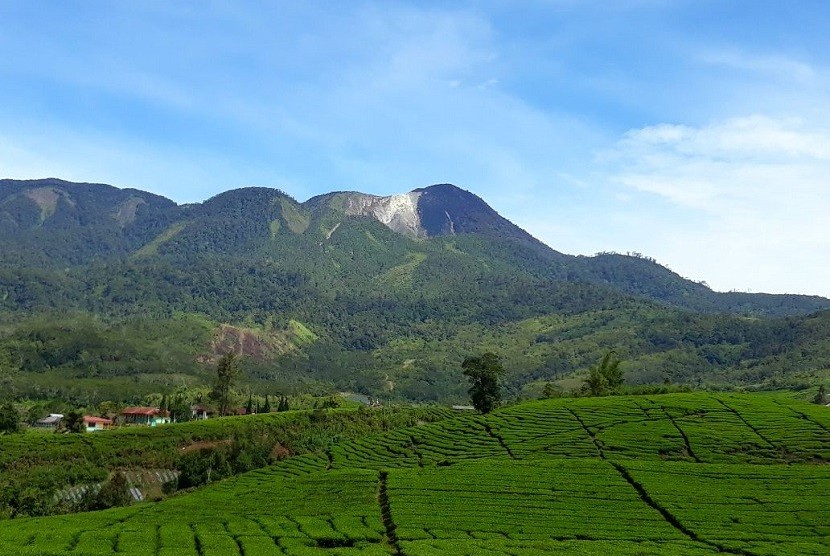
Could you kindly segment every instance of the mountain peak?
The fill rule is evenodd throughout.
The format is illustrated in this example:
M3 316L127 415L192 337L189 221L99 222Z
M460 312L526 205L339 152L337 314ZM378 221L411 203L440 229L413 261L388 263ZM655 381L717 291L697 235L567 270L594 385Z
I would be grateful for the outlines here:
M407 193L381 196L355 192L342 192L316 197L306 202L313 207L323 203L350 216L367 216L377 220L396 232L415 238L424 238L472 233L495 237L518 239L538 243L534 238L500 215L478 196L453 184L443 183L415 189Z
M456 194L463 194L474 195L468 191L464 190L454 184L446 183L441 184L436 184L420 188L414 189L413 192L421 193L430 192L452 192Z

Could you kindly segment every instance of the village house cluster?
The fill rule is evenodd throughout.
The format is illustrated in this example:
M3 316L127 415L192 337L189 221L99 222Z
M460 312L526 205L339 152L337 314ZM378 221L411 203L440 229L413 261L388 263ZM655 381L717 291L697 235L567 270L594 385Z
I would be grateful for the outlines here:
M170 422L170 415L168 411L155 407L125 407L118 415L114 415L108 418L88 415L82 416L84 432L93 432L107 430L122 425L156 426ZM35 422L35 428L51 430L57 430L66 427L66 415L54 413Z
M118 414L112 414L105 417L86 415L82 416L83 424L83 431L88 432L93 432L111 429L120 426L148 426L152 427L172 422L170 411L156 407L142 406L124 407ZM36 428L50 430L58 430L65 429L67 425L66 414L53 413L33 423ZM198 404L190 407L190 420L203 420L216 417L218 413L212 408ZM247 415L247 409L242 407L227 410L226 415Z

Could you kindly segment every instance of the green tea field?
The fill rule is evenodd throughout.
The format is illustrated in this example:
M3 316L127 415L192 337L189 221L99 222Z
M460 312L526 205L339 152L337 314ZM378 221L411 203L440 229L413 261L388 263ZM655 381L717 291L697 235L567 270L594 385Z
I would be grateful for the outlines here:
M119 509L45 518L23 518L0 522L0 555L127 554L132 556L293 555L546 555L681 555L734 554L747 556L828 555L830 546L830 409L775 396L724 394L673 394L669 395L548 400L514 405L484 416L470 414L337 443L320 452L288 458L276 465L241 475L156 503L143 503Z

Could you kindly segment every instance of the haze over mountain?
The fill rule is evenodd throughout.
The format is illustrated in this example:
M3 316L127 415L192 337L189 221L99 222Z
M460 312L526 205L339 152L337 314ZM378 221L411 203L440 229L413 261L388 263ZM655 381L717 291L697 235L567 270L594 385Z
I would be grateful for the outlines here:
M202 320L188 339L166 338L176 346L175 365L198 375L194 361L211 361L211 353L231 345L254 356L250 375L287 385L302 382L375 392L386 389L417 400L462 394L462 382L450 370L467 354L488 348L503 352L511 368L514 388L562 377L590 365L610 348L629 358L634 382L737 380L731 373L763 381L782 371L782 355L813 341L826 316L798 317L830 308L830 300L816 296L721 293L685 279L645 257L606 253L592 257L563 255L499 215L478 196L446 183L383 198L356 192L332 192L300 203L279 190L259 187L230 190L197 204L179 205L165 198L138 190L47 180L0 180L0 307L11 324L5 349L21 370L35 372L65 368L78 377L90 375L83 362L92 360L100 375L131 376L129 356L105 357L106 341L100 340L100 354L76 337L57 359L44 353L64 332L42 330L49 325L24 323L26 315L58 312L104 317L84 324L100 338L142 320L168 323L187 314ZM170 360L153 360L161 349L148 331L147 343L124 350L142 358L151 374L169 374ZM810 369L826 366L823 347L806 355ZM30 341L29 352L14 347Z

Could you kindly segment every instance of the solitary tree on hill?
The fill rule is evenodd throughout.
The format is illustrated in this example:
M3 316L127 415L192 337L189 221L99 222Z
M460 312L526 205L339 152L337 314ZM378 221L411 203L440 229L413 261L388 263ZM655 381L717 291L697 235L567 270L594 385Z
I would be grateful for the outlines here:
M584 388L590 395L595 396L618 392L623 383L623 372L620 367L621 361L617 359L614 350L607 353L598 364L590 369L589 375L585 382Z
M214 400L218 403L220 415L225 415L230 408L231 392L240 372L236 355L232 350L220 359L217 365L217 375L213 390L209 393L210 398Z
M501 389L500 378L505 372L498 355L489 352L477 357L468 357L462 364L463 374L467 377L471 384L469 392L473 406L481 413L488 413L497 407L501 401Z

